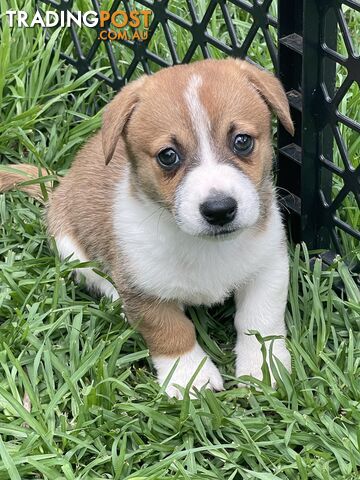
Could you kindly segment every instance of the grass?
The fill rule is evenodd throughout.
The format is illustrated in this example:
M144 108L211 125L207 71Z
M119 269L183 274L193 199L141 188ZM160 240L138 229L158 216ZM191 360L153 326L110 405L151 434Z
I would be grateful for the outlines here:
M271 365L280 387L276 390L251 378L245 379L250 388L238 388L234 373L234 338L232 301L217 309L190 309L189 314L196 325L200 343L220 367L226 381L226 391L219 393L201 391L197 401L168 399L158 387L145 344L140 336L129 327L121 311L121 303L90 296L82 286L73 284L71 272L80 265L75 262L61 262L46 235L41 206L20 192L12 192L0 197L0 480L55 479L176 479L259 480L294 479L347 480L360 478L360 295L356 283L340 258L328 269L319 260L311 261L305 245L291 247L291 284L286 315L293 369L290 375L277 364ZM45 48L43 33L35 29L9 29L3 21L0 48L0 154L2 163L30 162L47 167L50 173L64 174L68 168L76 150L100 124L99 109L112 95L103 83L91 81L92 73L75 81L74 72L60 61L58 49L51 53L51 43ZM1 12L9 8L31 8L31 1L0 0ZM358 94L347 96L347 112L359 112ZM252 48L260 56L264 54L263 46L259 44ZM26 409L25 393L33 406L30 412ZM352 255L352 243L348 241L346 255ZM67 39L53 36L53 44ZM345 289L344 295L337 289L341 281ZM178 1L173 8L184 8L184 3ZM108 68L99 60L98 68ZM217 21L210 28L219 28Z

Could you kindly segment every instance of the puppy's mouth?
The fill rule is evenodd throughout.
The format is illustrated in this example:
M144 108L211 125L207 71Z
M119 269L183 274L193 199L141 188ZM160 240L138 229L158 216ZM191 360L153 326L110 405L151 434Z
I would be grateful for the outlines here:
M231 235L235 234L233 233L238 233L240 229L229 229L227 230L213 233L212 235L216 237L220 237L224 236L225 237Z
M199 236L203 238L214 239L218 240L229 239L233 238L239 234L243 230L240 226L236 228L232 227L232 228L221 229L208 231L203 232L198 235Z

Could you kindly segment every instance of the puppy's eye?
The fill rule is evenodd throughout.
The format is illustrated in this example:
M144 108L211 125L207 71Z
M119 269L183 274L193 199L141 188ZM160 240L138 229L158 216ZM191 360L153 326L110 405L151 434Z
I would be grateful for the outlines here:
M254 147L254 142L253 138L249 135L245 134L239 134L234 137L233 144L233 149L234 153L238 155L245 156L249 155L252 151Z
M180 159L178 154L174 149L170 148L166 148L158 153L157 157L157 161L161 167L167 170L169 170L173 169L179 165L180 163Z

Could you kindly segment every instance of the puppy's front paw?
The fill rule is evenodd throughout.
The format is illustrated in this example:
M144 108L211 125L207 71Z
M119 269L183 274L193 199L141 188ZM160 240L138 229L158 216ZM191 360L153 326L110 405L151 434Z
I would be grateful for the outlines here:
M177 366L171 377L165 392L171 397L182 399L182 394L179 390L176 385L184 388L187 386L195 372L205 357L206 359L204 364L193 381L190 392L194 399L194 387L199 390L203 387L218 391L223 389L223 382L219 371L197 343L192 350L178 357L158 356L153 357L153 361L157 371L159 384L162 385L164 383L177 360L179 358Z
M236 377L245 376L249 375L262 381L263 377L262 369L263 359L260 343L253 337L247 337L237 343L236 348ZM291 369L291 356L285 345L285 341L281 339L282 340L275 340L273 346L273 356L280 360L280 361L289 372ZM276 382L271 371L270 372L271 384L274 388L276 386ZM269 352L267 352L267 362L269 366L268 356ZM239 386L244 386L245 384L239 382ZM267 342L267 349L269 345Z

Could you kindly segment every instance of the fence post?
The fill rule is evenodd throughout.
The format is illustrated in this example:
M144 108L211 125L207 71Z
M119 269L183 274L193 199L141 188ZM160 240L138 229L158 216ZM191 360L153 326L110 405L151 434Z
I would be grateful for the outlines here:
M278 122L278 133L277 137L278 147L277 184L281 203L289 214L291 238L297 242L301 240L301 138L302 112L301 90L302 72L302 29L303 7L302 1L296 0L278 0L278 60L279 68L278 75L283 84L288 97L295 128L295 134L292 138Z
M328 118L324 95L321 88L321 83L326 79L329 95L333 94L335 86L336 64L325 66L321 45L324 37L331 46L336 51L337 33L335 15L329 15L325 18L327 8L332 2L325 0L316 1L310 0L304 0L303 35L302 107L302 158L301 181L301 224L302 238L307 244L310 249L329 249L331 223L326 215L326 201L331 198L332 176L330 171L321 168L320 156L323 155L331 161L333 156L333 137L330 129L324 131ZM323 194L321 197L320 188Z
M336 65L324 65L324 61L321 43L325 37L332 49L336 50L337 35L335 14L325 16L331 0L278 0L279 12L279 76L286 90L295 126L295 134L293 139L279 124L278 133L278 184L282 201L290 212L292 239L296 241L305 241L310 249L330 248L330 236L331 220L327 218L326 200L331 198L332 179L331 172L321 168L320 155L325 156L328 160L332 161L333 139L331 129L323 130L328 118L325 98L321 90L321 82L326 80L329 95L334 93L336 69ZM320 187L323 195L321 198Z

